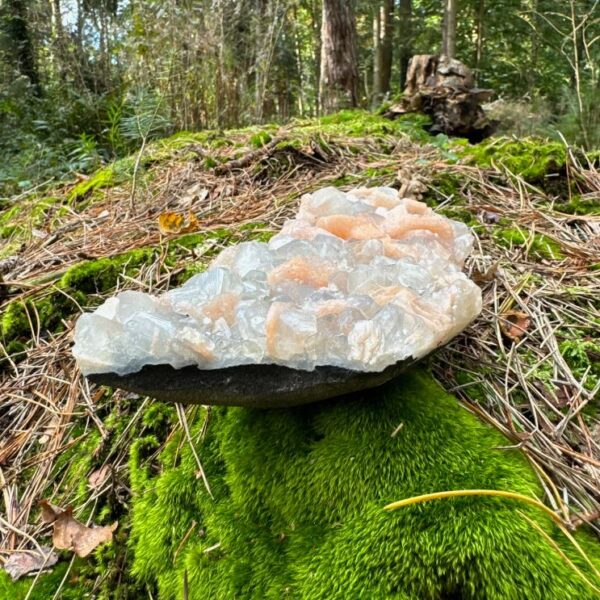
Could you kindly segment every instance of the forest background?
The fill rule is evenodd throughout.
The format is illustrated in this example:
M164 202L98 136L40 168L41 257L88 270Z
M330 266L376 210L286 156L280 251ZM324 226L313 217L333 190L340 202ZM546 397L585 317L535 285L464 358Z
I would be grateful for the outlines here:
M346 2L338 0L0 0L0 198L18 194L39 185L86 173L133 151L149 139L182 130L221 129L259 123L282 122L354 105L377 109L401 94L409 58L414 54L448 53L472 67L478 86L496 89L497 99L491 107L493 115L501 119L503 130L520 136L535 133L591 148L600 146L600 5L598 0L392 0ZM325 75L328 34L340 36L339 29L344 27L347 93L326 98L332 84Z

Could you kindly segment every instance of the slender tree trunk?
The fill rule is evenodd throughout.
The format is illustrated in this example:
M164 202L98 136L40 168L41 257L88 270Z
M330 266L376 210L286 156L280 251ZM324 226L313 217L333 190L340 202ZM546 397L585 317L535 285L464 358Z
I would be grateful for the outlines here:
M327 113L335 111L345 107L356 107L358 103L358 80L357 39L353 8L350 2L343 0L323 0L323 5L321 35L321 61L319 95L319 104L322 112Z
M52 0L51 4L52 10L52 44L51 46L52 62L56 76L60 79L64 81L65 69L63 52L64 34L62 20L60 0Z
M304 70L304 66L302 56L302 51L299 34L298 33L298 16L297 7L293 6L293 17L288 24L292 27L293 33L295 64L297 72L298 94L297 98L298 114L302 116L305 114L305 108L306 104L305 99Z
M457 4L458 0L445 0L445 6L442 33L442 54L450 58L454 58L456 53L456 39L457 17Z
M373 67L372 88L371 101L372 107L376 107L382 98L381 83L382 49L382 29L381 6L377 2L373 16Z
M478 0L475 17L476 21L476 41L474 61L474 69L475 81L478 82L480 77L481 66L483 53L484 35L484 24L485 4L485 0Z
M400 88L404 89L406 82L406 76L408 69L408 64L413 54L412 44L413 40L412 23L412 0L400 0L399 11L399 62Z
M318 92L320 81L321 40L321 20L322 12L318 4L318 0L311 0L310 4L311 18L311 26L313 37L314 76L313 82L315 93L314 104L313 104L315 114L319 114L320 109L318 99Z
M373 101L374 105L379 104L390 89L391 73L393 50L393 22L394 0L383 0L377 8L374 23L374 70L373 93Z
M381 90L384 95L390 91L391 76L393 56L393 26L394 0L383 0L382 21L381 67L380 71L381 81Z

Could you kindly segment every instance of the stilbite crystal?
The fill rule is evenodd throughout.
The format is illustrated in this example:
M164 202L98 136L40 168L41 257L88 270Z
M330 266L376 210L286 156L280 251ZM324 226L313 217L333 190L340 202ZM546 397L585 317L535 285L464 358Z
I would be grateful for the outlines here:
M244 364L277 364L309 371L322 364L362 371L377 371L408 358L420 358L461 331L481 310L481 290L462 273L463 262L473 246L473 238L466 225L443 218L416 200L400 198L396 190L389 188L356 189L346 193L331 187L303 196L296 218L286 222L281 231L267 243L249 242L225 249L204 272L191 278L184 285L156 297L128 290L109 299L93 313L82 315L76 324L74 354L84 375L112 372L122 375L140 370L144 365L169 364L176 368L195 364L201 369L215 369Z

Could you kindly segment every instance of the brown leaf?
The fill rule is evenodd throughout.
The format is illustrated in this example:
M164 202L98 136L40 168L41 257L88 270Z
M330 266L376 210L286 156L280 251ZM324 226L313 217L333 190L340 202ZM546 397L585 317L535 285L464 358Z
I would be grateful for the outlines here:
M62 510L52 505L46 500L43 500L38 503L42 511L41 515L43 523L53 523L56 519L58 515Z
M58 555L49 548L42 546L41 549L44 553L19 551L12 553L3 566L5 571L9 574L14 582L24 575L44 569L48 568L55 564L58 560Z
M118 527L118 521L109 526L97 527L87 527L75 519L72 515L72 508L70 507L63 511L43 500L39 503L42 508L42 518L45 523L53 523L53 541L55 548L73 550L79 557L84 557L91 553L98 545L112 540L113 531Z
M105 464L104 466L97 470L91 473L88 478L89 487L92 489L97 490L101 488L103 484L107 481L111 473L111 465Z
M519 341L522 336L527 332L530 325L530 318L526 313L519 311L512 310L504 312L500 316L500 328L504 336L514 342Z

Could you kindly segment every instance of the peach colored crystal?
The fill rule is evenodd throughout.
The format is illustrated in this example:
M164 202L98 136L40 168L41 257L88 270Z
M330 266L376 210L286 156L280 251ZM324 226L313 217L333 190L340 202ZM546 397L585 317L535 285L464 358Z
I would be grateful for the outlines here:
M427 205L410 198L403 198L392 188L361 188L345 192L327 187L302 197L296 218L286 222L281 231L267 243L247 242L225 249L203 273L193 276L184 285L156 297L136 291L123 292L109 299L93 313L82 315L76 324L74 354L84 374L107 372L132 373L147 364L169 364L177 368L195 364L199 369L214 369L243 364L274 363L308 371L324 364L365 371L379 371L400 360L422 357L461 331L481 310L481 290L461 271L474 239L466 225L437 215Z

